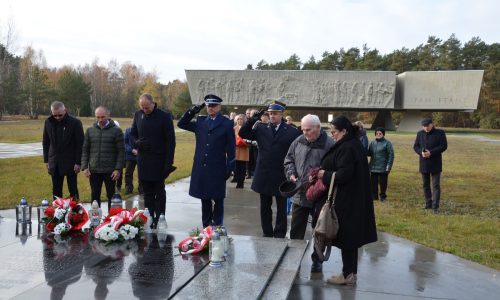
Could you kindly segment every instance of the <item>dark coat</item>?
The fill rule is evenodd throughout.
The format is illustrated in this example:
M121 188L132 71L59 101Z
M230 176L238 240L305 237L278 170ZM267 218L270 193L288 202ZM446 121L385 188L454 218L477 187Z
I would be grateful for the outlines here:
M173 164L176 143L172 115L160 109L155 106L153 112L149 115L140 110L136 112L133 120L131 132L131 137L136 140L141 139L145 140L150 146L149 151L143 151L139 150L137 158L138 174L140 180L149 181L161 181L165 179L167 170L170 170Z
M289 148L291 144L299 135L297 128L291 126L282 121L275 135L270 124L259 123L253 126L256 120L250 119L242 126L239 132L240 137L251 140L256 140L258 145L258 155L254 174L254 178L251 186L252 190L258 193L268 195L281 196L279 192L279 185L286 180L284 169L284 160Z
M442 154L447 148L447 141L445 133L442 129L433 128L428 134L424 130L418 131L413 148L415 152L419 155L419 171L422 173L437 173L442 172ZM421 154L424 149L430 150L431 156L428 158L423 158Z
M371 142L369 146L367 156L371 157L369 165L371 173L385 173L391 171L394 159L394 152L392 144L390 141L384 138L376 139Z
M373 202L370 187L370 174L367 160L363 146L356 138L347 136L335 143L332 148L323 158L321 162L321 168L325 170L323 180L328 190L333 172L336 172L335 181L335 186L337 186L337 193L335 201L335 210L337 214L339 222L339 230L337 238L334 242L334 245L342 249L354 249L377 240L377 236Z
M44 162L48 163L50 175L54 175L57 167L58 173L60 175L66 175L74 173L74 165L81 165L82 148L84 137L83 127L81 121L73 117L66 113L65 117L59 122L51 115L45 122L43 136L43 150ZM62 141L58 141L56 131L58 125L62 126Z
M125 160L128 161L136 161L137 159L136 155L134 155L133 156L132 151L135 147L135 140L132 136L131 138L131 128L127 128L125 131L124 137L125 151Z
M96 122L86 130L83 146L82 159L82 170L89 168L92 173L111 173L116 170L121 171L124 166L124 150L123 131L111 120L109 120L108 124L101 129Z
M207 116L198 116L196 120L192 121L194 114L188 111L181 118L178 122L178 127L195 133L196 141L196 147L195 151L190 184L189 194L193 197L201 199L223 199L226 195L226 175L234 169L235 163L235 135L233 127L235 123L219 113L213 121Z

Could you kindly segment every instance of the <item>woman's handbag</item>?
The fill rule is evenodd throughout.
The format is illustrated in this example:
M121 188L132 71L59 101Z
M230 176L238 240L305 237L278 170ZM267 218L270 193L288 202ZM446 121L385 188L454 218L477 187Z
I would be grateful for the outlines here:
M311 169L308 175L310 177L312 177L312 181L308 186L306 192L306 199L311 202L316 200L321 197L324 193L326 189L326 187L323 182L323 180L317 178L317 174L321 168L317 167Z
M335 200L337 189L334 185L335 173L333 173L332 176L327 199L321 210L315 227L313 232L314 242L314 248L320 261L327 261L329 258L333 242L336 238L339 229L339 225L336 213L334 207Z

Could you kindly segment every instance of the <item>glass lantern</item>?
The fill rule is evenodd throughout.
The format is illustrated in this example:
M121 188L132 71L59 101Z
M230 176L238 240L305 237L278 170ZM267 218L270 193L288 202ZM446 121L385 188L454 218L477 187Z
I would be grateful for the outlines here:
M224 255L224 246L220 237L220 236L217 231L214 231L211 239L209 245L209 250L210 266L216 268L221 267Z
M23 197L21 200L19 205L16 205L16 217L17 223L27 224L31 224L31 216L32 206L28 204L27 200Z

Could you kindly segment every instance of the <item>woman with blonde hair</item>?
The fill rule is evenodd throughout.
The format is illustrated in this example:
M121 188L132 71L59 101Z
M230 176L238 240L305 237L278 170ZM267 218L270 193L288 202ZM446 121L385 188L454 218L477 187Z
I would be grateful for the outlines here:
M243 188L244 184L246 169L246 165L249 160L249 146L238 134L241 127L245 122L246 118L244 114L240 114L235 117L235 125L234 129L236 138L236 162L234 174L234 178L237 184L235 188Z

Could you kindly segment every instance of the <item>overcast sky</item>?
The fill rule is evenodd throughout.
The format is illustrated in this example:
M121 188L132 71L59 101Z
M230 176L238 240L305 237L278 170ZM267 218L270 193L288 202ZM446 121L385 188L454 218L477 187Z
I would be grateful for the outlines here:
M332 52L341 48L360 47L366 42L370 48L376 48L383 54L403 47L412 48L426 42L428 36L433 35L445 40L454 32L463 43L478 35L486 44L500 42L499 0L396 0L374 1L352 0L256 0L168 1L90 0L82 1L60 0L0 0L0 34L5 35L5 27L10 19L15 24L17 35L17 53L21 53L26 45L43 50L49 66L56 67L69 64L75 66L90 63L97 57L102 64L116 58L120 64L126 61L143 66L145 71L155 71L163 83L176 79L185 79L184 69L244 69L249 62L255 66L262 58L271 63L283 60L295 52L304 63L312 54L318 59L324 51Z

